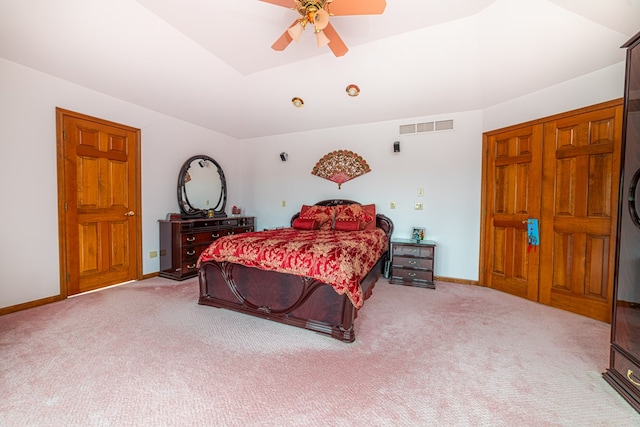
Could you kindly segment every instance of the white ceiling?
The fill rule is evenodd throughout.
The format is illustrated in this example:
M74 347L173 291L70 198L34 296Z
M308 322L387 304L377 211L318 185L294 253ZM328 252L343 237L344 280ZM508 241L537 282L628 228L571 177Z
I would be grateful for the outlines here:
M410 118L484 108L623 61L625 56L620 46L640 29L640 0L389 0L383 15L331 17L331 22L350 50L344 57L335 58L328 47L317 49L310 29L281 53L269 47L296 18L297 12L256 0L0 0L0 57L150 109L241 139L370 122ZM361 96L349 98L344 89L350 82L361 86ZM289 102L295 95L304 99L306 105L298 110Z

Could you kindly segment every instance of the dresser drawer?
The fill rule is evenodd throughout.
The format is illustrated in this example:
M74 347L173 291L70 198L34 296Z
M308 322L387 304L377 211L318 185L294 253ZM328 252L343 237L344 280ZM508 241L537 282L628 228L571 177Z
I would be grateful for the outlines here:
M627 358L621 353L613 349L612 368L625 378L628 387L636 389L640 391L640 366Z
M197 259L191 259L189 260L183 260L182 262L180 274L184 276L185 275L189 275L193 274L194 276L197 271L196 264L197 266Z
M433 258L434 254L434 246L420 246L398 245L393 245L393 256L408 256L424 258Z
M393 258L392 263L393 268L409 268L424 269L433 270L433 258L415 258L411 257L399 256L395 255Z
M214 240L225 235L229 234L231 230L227 229L221 229L217 230L204 231L195 233L188 233L182 234L181 238L183 246L200 244L212 242Z
M200 255L209 245L203 245L182 247L182 255L181 259L185 261L190 260L197 260Z
M236 234L252 232L254 231L254 227L252 226L245 226L243 227L235 227L228 233L231 234Z

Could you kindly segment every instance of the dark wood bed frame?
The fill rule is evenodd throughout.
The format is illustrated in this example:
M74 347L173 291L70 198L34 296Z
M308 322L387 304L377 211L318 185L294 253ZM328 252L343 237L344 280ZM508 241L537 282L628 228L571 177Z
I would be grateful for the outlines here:
M346 295L339 295L331 285L306 277L252 268L237 264L225 262L218 263L212 260L201 264L199 270L200 295L198 303L204 305L227 309L303 328L327 335L345 342L355 341L354 322L358 312ZM371 296L374 285L382 273L389 254L386 251L361 282L363 294L365 300ZM376 214L376 226L384 230L389 240L393 231L393 223L387 216ZM334 199L319 202L315 205L328 206L360 203L348 200ZM292 217L291 222L298 217L299 213Z

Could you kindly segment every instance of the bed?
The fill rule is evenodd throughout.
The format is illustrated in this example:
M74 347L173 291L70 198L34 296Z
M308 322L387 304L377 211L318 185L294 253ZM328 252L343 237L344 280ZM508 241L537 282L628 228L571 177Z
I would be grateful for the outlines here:
M355 341L354 322L366 299L371 296L375 284L384 271L389 255L389 244L394 224L387 216L375 213L375 205L363 205L353 200L326 200L304 207L291 218L291 227L277 230L269 230L224 237L213 242L201 255L198 262L198 269L200 289L199 304L231 310L321 333L345 342ZM319 252L332 262L322 263L313 258ZM327 220L321 213L329 214L335 215ZM294 251L286 255L281 255L281 250ZM309 247L314 254L308 254ZM364 250L364 255L357 253Z

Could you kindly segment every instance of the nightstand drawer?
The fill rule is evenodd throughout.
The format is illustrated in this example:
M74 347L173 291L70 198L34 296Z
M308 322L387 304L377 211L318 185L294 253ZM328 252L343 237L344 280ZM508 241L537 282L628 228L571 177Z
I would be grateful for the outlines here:
M433 271L429 270L418 270L412 269L398 268L394 266L392 272L391 282L396 283L409 283L413 284L418 285L422 284L426 286L429 285L433 285Z
M434 252L434 246L413 246L394 244L393 247L393 256L409 256L423 258L433 258Z
M407 268L424 269L433 270L433 258L417 258L401 256L393 255L392 266L395 270L395 268Z

